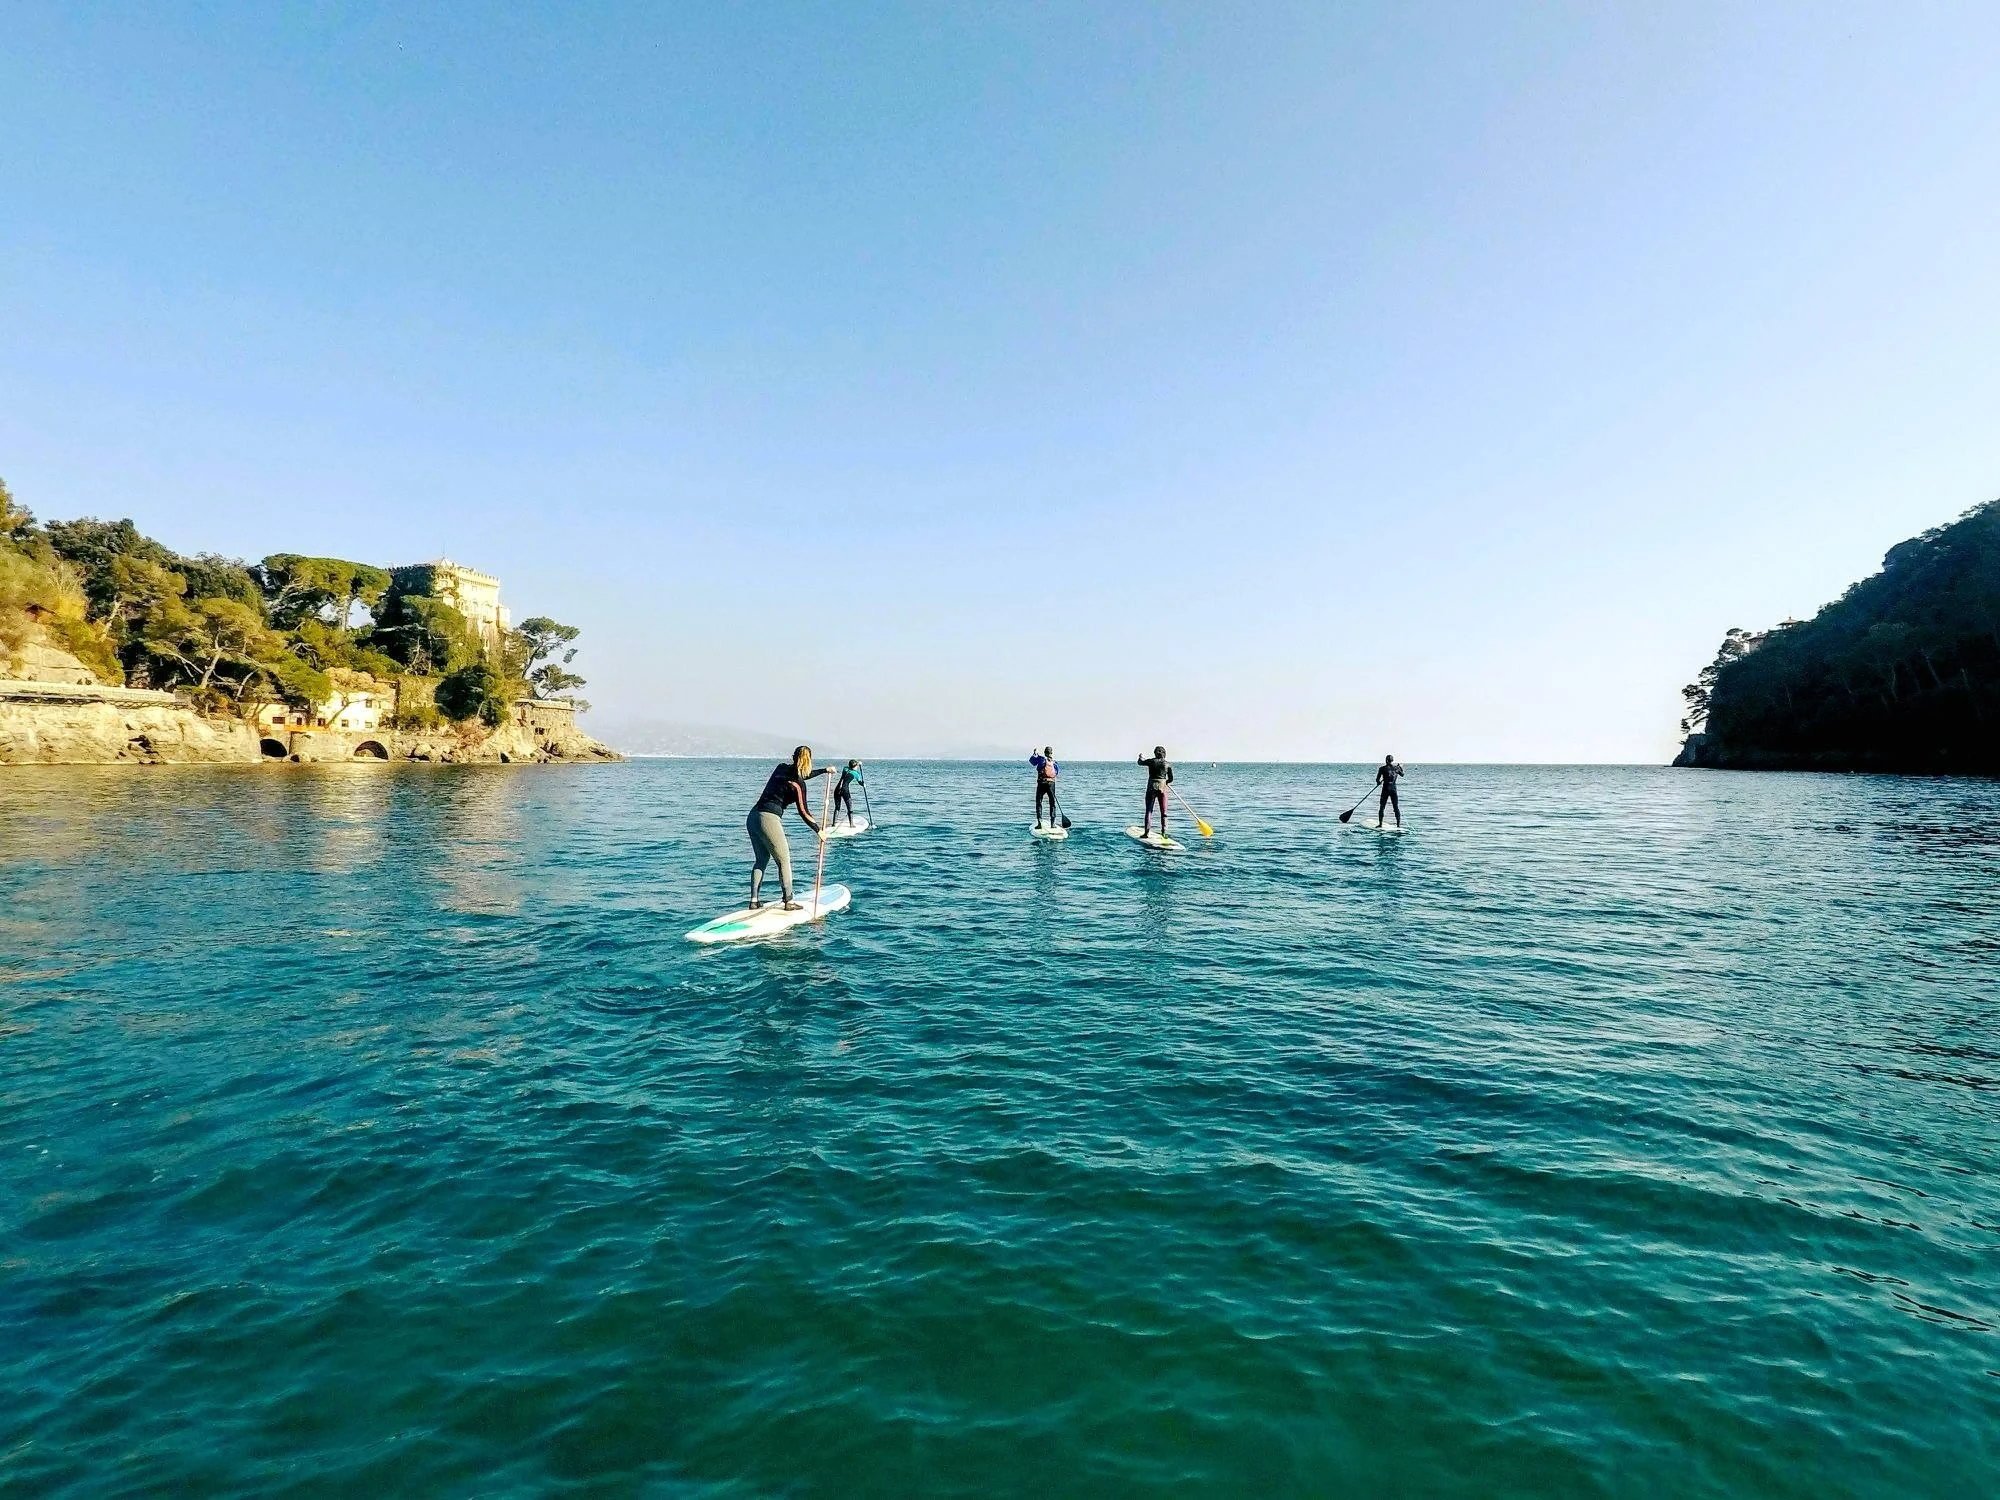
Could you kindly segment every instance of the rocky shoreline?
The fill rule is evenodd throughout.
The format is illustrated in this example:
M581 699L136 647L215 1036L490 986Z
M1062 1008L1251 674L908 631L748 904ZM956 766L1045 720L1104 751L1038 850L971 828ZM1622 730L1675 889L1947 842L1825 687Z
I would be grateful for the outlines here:
M1837 749L1802 751L1753 746L1739 747L1728 745L1710 734L1690 734L1672 763L1672 767L1740 771L1784 771L1882 774L1928 776L2000 776L2000 754L1958 757L1944 750L1866 753Z
M0 679L0 765L54 765L291 764L400 761L439 764L566 764L622 760L622 756L575 728L570 715L524 712L495 728L478 723L408 731L387 728L353 731L318 728L288 732L282 740L242 719L205 715L168 693L89 684Z

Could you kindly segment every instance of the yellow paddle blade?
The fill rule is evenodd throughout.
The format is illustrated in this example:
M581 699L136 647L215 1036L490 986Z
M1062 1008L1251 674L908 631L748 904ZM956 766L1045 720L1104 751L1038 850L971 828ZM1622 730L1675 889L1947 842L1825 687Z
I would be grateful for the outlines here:
M1195 823L1198 830L1203 837L1212 837L1214 833L1213 827L1199 816L1186 800L1175 793L1175 798Z

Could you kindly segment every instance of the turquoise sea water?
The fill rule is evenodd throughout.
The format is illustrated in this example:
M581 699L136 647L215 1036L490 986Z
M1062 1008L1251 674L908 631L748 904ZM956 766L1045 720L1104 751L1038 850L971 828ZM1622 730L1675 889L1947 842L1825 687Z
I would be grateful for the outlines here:
M1182 766L1180 784L1219 833L1176 856L1132 844L1136 767L1070 768L1071 842L1030 841L1026 767L877 764L870 773L879 830L829 853L853 908L765 946L699 950L680 935L743 898L746 810L769 767L736 761L579 767L0 771L0 1492L29 1495L1980 1495L2000 1488L2000 785L1610 769L1415 768L1401 840L1335 823L1366 769Z

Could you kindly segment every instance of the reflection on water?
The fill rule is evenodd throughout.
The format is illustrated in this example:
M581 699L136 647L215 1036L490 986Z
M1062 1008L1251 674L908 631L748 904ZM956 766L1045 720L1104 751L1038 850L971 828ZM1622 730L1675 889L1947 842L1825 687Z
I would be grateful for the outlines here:
M460 779L447 786L444 796L428 803L436 818L422 832L435 851L431 871L441 885L445 909L476 915L505 915L519 911L523 900L524 850L520 824L519 792L511 783L516 772L494 771L487 775Z
M352 871L380 860L394 826L392 802L396 781L384 773L385 765L381 763L285 768L307 774L283 775L286 788L296 794L290 808L289 833L317 870L329 874Z

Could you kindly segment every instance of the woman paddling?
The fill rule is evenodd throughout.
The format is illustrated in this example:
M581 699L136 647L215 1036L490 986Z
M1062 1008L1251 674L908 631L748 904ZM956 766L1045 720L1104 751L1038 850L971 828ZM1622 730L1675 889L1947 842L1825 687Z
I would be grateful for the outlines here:
M1151 758L1142 754L1136 762L1149 770L1145 799L1144 830L1149 834L1153 809L1157 803L1160 817L1162 838L1167 837L1167 807L1168 789L1173 780L1173 771L1162 746L1156 746Z
M852 786L859 783L865 784L862 769L862 762L858 759L850 759L840 774L840 778L833 795L833 820L838 824L843 807L846 812L846 820L849 827L855 823L855 817L852 801Z
M751 881L750 910L761 909L759 894L767 865L774 857L777 861L785 911L800 909L794 900L793 875L782 815L794 806L804 821L817 833L822 832L806 804L805 783L813 774L811 748L802 745L795 749L790 761L776 766L747 819L747 829L755 859Z

